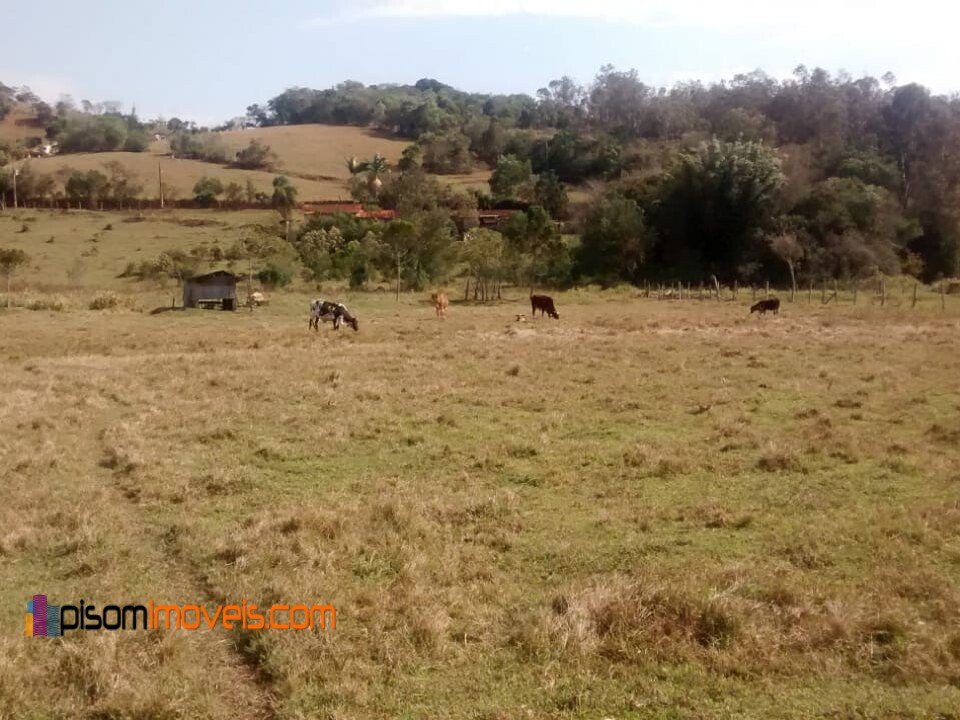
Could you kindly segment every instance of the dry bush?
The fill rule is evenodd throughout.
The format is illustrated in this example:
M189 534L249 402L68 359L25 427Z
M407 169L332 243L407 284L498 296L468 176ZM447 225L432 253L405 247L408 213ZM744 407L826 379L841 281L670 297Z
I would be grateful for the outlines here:
M781 448L771 444L757 460L757 468L765 472L777 473L782 472L805 472L805 468L796 454L791 451Z
M67 307L67 301L62 295L54 295L52 296L33 297L25 303L25 307L30 310L41 310L61 312Z
M116 292L109 291L98 291L89 303L89 309L94 310L103 310L116 308L120 304L120 299Z
M564 662L576 659L596 663L643 663L649 661L683 663L699 661L723 673L793 674L826 668L843 668L884 678L923 678L932 682L953 682L960 677L960 663L953 651L958 634L943 636L920 620L910 603L884 592L882 585L876 592L822 599L804 585L775 574L770 578L754 577L741 588L720 593L692 579L682 581L609 579L580 590L554 596L551 601L513 620L509 641L525 659L541 662ZM957 617L960 607L956 591L942 588L930 606L946 609L952 619Z
M597 656L612 660L637 662L645 658L664 660L689 659L712 648L725 648L736 640L742 620L725 599L717 595L703 595L689 588L666 587L661 584L617 581L596 585L575 593L554 597L550 606L521 621L510 641L527 656L576 654Z
M103 454L100 465L121 474L128 474L142 467L144 463L142 450L143 442L138 426L129 424L122 424L109 428L101 433L100 438Z
M28 292L10 293L10 306L35 311L46 311L61 312L70 308L70 301L62 294L48 294ZM0 309L7 306L7 296L0 293Z

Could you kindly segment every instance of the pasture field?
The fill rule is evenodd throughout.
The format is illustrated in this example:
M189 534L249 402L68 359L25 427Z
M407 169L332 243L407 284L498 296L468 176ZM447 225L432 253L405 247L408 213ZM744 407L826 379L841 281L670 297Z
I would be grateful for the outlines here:
M2 315L0 458L4 487L0 544L0 705L8 717L948 717L960 711L958 610L957 319L789 308L781 318L747 318L742 304L672 303L572 294L560 297L562 321L511 322L523 300L483 308L455 304L444 323L419 298L345 297L361 318L360 333L307 333L303 296L283 296L256 313L9 312ZM58 600L199 602L323 600L338 607L338 627L324 632L78 632L60 642L21 638L24 600L41 591Z
M97 170L107 175L106 164L119 161L144 189L141 195L146 198L157 198L159 194L158 166L162 168L165 196L169 199L189 199L193 197L193 187L201 177L217 178L224 185L234 182L245 188L248 179L259 192L272 193L272 182L278 173L259 170L245 170L218 164L180 158L171 158L164 143L153 143L150 150L140 153L128 152L74 153L30 160L32 169L39 174L52 174L66 180L73 171ZM297 188L299 201L349 199L345 178L316 180L292 176L291 181Z
M30 256L30 264L14 277L14 288L23 286L33 291L62 294L66 298L98 290L112 290L129 293L131 298L147 303L156 297L159 286L142 286L120 276L127 264L156 259L164 251L218 246L225 251L252 225L278 223L278 216L271 210L228 211L206 210L129 211L125 212L63 211L23 209L0 216L0 247L21 249ZM221 263L216 267L228 267L229 263Z
M353 155L363 160L379 153L395 166L410 141L380 136L368 128L314 124L260 128L218 133L230 151L240 150L255 138L269 145L277 156L273 171L246 170L213 163L169 157L170 149L165 141L153 142L147 152L73 153L29 160L32 169L39 174L52 174L65 180L72 171L98 170L106 173L105 164L119 161L144 188L143 198L159 197L158 165L162 168L165 192L168 198L186 199L192 197L194 184L202 177L216 177L225 185L233 181L244 187L249 179L257 191L272 193L272 182L277 174L287 174L298 190L299 201L351 200L347 182L351 178L344 162ZM487 169L478 169L470 173L436 177L461 190L474 189L489 192L488 182L491 172ZM16 109L0 123L0 140L19 140L41 131L15 122L24 119L22 111Z
M353 156L363 160L378 153L386 157L391 166L396 164L410 141L382 136L367 128L313 124L244 129L219 133L220 137L231 151L238 151L247 146L251 140L256 139L268 145L277 156L276 167L297 176L324 176L345 181L350 178L345 161Z
M251 312L87 310L79 299L65 311L0 310L0 718L947 718L960 716L960 298L925 296L920 305L786 303L780 316L750 317L748 301L655 301L630 290L556 292L561 320L515 321L529 310L525 290L508 289L502 303L463 304L454 288L447 321L436 320L425 294L356 293L324 287L360 316L360 332L307 331L307 288L273 294L270 305ZM74 631L61 640L23 637L25 601L41 591L54 603L329 603L337 607L337 628L323 631L234 630ZM107 257L108 231L95 269L74 287L40 289L82 299L104 284L148 310L170 291L115 278ZM52 256L24 277L32 288L53 272ZM86 214L93 226L106 224L108 215ZM193 229L153 219L172 233ZM184 234L181 243L212 241Z

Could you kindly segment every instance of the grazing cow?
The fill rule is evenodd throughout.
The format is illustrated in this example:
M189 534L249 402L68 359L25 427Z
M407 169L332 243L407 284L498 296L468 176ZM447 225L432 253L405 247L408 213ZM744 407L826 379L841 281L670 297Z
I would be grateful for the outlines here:
M335 303L319 299L313 299L310 304L310 328L319 330L319 322L322 320L326 322L332 322L335 330L339 329L341 324L345 323L354 329L354 331L358 331L358 321L356 317L352 315L343 303Z
M530 295L532 310L532 316L535 317L538 309L542 315L548 315L555 319L559 319L559 314L556 309L552 297L541 295Z
M762 315L769 311L773 312L775 314L779 314L780 304L779 298L771 298L769 299L762 300L752 305L750 310L751 314L758 311Z
M431 300L434 305L437 317L445 320L445 315L449 302L447 295L441 292L431 293Z

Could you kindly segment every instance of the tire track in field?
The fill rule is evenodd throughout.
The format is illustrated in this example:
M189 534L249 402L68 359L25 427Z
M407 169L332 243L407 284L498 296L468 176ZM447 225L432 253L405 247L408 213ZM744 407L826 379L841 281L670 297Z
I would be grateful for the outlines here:
M112 488L119 502L134 520L133 524L154 540L153 546L167 551L159 553L175 587L181 584L193 589L191 595L204 605L224 603L225 599L218 596L207 580L204 571L184 554L177 525L163 528L146 517L135 488L138 478L132 472L136 461L108 442L108 435L113 429L128 423L138 427L142 419L133 403L122 401L111 389L101 389L101 395L109 405L121 411L112 417L105 411L97 414L96 421L88 426L89 447L96 447L102 459L89 470L91 477L103 480L103 486ZM255 656L244 649L242 638L218 627L210 632L210 642L217 636L225 639L224 645L231 649L224 667L237 678L237 683L250 691L249 701L244 697L230 694L229 698L235 705L230 716L252 720L271 720L276 717L278 694L266 674L262 672ZM130 479L134 484L123 482Z

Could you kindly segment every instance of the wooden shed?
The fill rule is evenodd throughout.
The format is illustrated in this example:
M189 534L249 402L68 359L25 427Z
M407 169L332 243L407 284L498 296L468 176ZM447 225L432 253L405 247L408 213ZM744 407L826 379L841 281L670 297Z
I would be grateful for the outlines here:
M225 310L235 310L237 306L237 297L236 288L238 277L232 273L221 270L194 277L184 280L183 289L183 304L184 308L205 307L219 307Z

